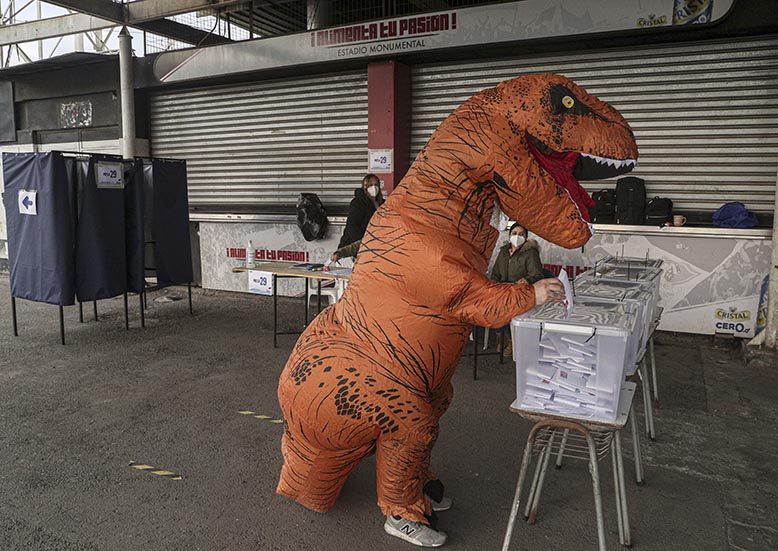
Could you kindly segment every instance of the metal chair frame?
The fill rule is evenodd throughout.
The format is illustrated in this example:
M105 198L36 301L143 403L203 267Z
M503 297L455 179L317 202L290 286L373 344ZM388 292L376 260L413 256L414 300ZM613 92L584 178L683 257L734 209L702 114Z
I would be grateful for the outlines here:
M534 524L541 494L551 456L557 453L557 462L561 463L561 457L588 461L592 480L599 551L606 551L605 533L600 482L599 461L610 453L614 480L619 538L620 543L627 548L631 546L631 533L628 512L620 430L626 425L626 417L620 416L620 422L610 423L592 422L515 409L519 414L535 423L530 431L524 452L513 502L503 544L502 551L509 551L515 523L520 509L522 492L533 455L538 457L525 506L524 516L529 524ZM626 408L632 424L633 433L637 435L632 404L635 389L632 382L621 391L627 393L629 402Z

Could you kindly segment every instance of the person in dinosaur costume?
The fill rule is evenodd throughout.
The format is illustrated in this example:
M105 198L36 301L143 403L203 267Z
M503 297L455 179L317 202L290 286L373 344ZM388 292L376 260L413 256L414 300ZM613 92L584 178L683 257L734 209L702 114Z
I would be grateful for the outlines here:
M593 204L577 180L609 178L630 171L637 161L637 147L631 128L618 111L559 74L534 74L512 79L476 94L453 112L432 135L396 189L374 215L363 240L349 286L341 300L324 310L301 334L280 377L278 396L284 419L282 450L284 460L277 492L322 513L332 508L351 470L365 457L376 454L378 504L386 518L386 532L423 546L441 546L447 536L429 526L433 507L427 494L437 478L429 469L431 450L438 435L439 421L453 397L450 381L474 325L496 328L551 297L557 289L552 281L499 283L485 277L498 234L489 221L496 207L543 239L567 248L582 247L592 235L586 208Z

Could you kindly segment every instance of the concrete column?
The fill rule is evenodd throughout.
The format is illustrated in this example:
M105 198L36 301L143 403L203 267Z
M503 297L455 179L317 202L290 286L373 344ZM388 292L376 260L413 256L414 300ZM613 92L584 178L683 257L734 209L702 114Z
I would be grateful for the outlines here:
M405 65L391 61L368 64L368 149L373 150L390 150L392 154L392 170L388 172L376 172L377 176L383 181L385 193L390 193L404 176L409 166L411 93L409 68Z
M770 276L770 280L768 292L767 317L765 331L765 343L768 348L775 350L778 344L778 178L777 176L774 204L774 212L772 238L772 250Z
M37 40L38 54L38 60L43 60L43 40ZM36 12L38 20L42 19L42 13L41 0L36 0Z
M133 159L135 155L135 143L136 139L135 122L135 109L133 79L132 37L125 26L119 35L120 92L122 133L122 154L124 159Z

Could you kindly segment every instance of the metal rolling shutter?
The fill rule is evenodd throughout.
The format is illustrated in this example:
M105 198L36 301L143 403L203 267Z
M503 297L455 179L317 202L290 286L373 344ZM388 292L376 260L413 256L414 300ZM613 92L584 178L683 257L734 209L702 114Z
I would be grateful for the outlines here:
M204 210L226 210L238 206L295 203L299 192L316 192L325 203L348 202L365 172L367 164L367 75L363 72L173 91L156 94L151 99L151 118L152 154L156 157L178 158L187 160L190 205Z
M624 50L591 51L578 55L534 57L451 65L421 65L413 68L412 155L417 153L440 122L457 106L475 92L521 74L546 71L564 74L583 86L590 92L619 109L634 129L640 152L639 166L632 174L646 179L648 197L665 196L673 199L676 209L710 211L729 201L741 201L754 211L772 211L778 163L778 38L761 40L698 43ZM583 183L588 191L615 186L615 180Z

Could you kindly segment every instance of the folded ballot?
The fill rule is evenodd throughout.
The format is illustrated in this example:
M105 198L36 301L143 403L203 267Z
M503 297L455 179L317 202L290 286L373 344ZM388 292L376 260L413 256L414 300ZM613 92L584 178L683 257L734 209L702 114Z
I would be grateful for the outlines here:
M616 419L620 391L629 362L634 362L635 344L640 335L636 328L638 315L644 312L639 302L576 296L571 308L561 303L546 303L514 319L512 325L517 372L517 396L521 407L535 411L574 418L610 422ZM651 296L643 293L643 300Z

